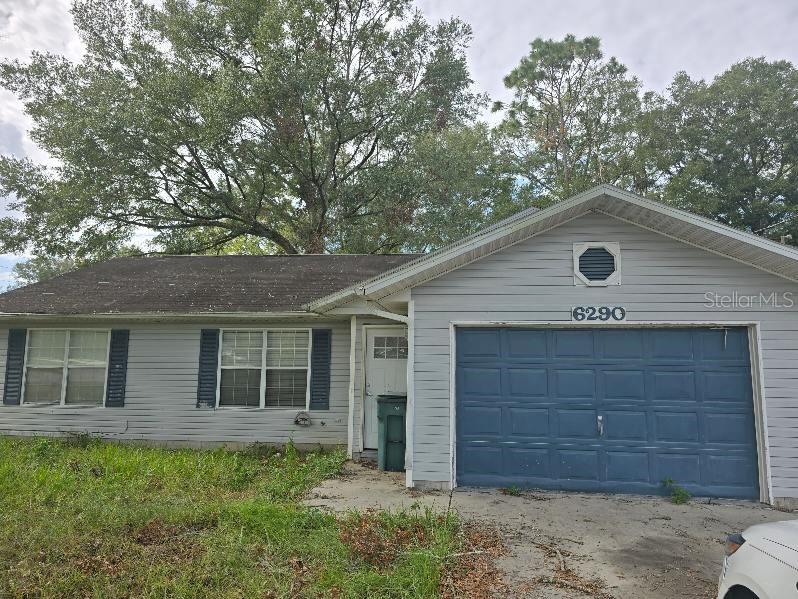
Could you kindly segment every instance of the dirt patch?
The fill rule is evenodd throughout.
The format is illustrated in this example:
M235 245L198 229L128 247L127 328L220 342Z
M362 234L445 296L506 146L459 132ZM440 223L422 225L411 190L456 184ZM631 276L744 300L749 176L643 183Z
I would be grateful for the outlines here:
M155 518L131 533L133 541L140 547L143 555L148 555L152 558L163 559L168 559L172 561L189 561L195 559L205 551L205 547L200 543L197 537L202 531L210 527L212 523L202 522L180 525L166 524L159 518Z
M425 547L428 542L426 531L420 522L409 524L405 526L389 526L375 510L368 510L361 513L348 516L339 520L340 531L339 535L341 540L349 549L353 556L370 565L384 570L390 566L401 553L411 545Z
M572 553L557 546L539 542L534 542L535 546L541 549L549 562L549 566L553 573L534 576L529 583L522 584L522 589L530 591L538 586L548 585L560 590L579 593L583 595L597 599L614 599L613 595L607 592L605 582L598 578L588 579L578 574L570 565L569 560L573 557Z
M758 523L790 519L789 515L754 502L695 499L684 505L675 505L663 497L567 493L522 490L506 493L489 489L457 489L451 497L451 507L465 520L483 522L499 531L506 551L497 557L487 556L501 572L507 595L551 599L582 597L614 597L626 599L705 599L714 593L723 556L723 541L728 534ZM380 472L347 463L345 480L327 480L309 495L306 504L341 512L373 508L394 510L425 506L445 513L450 501L448 492L426 493L404 488L404 474ZM558 549L565 562L565 568L561 567L559 557L545 546ZM474 571L489 565L471 564Z
M84 574L92 576L101 575L116 576L125 570L124 558L119 552L109 553L104 552L100 542L95 540L81 547L77 555L73 557L74 563L78 570Z
M452 599L466 597L477 599L486 599L507 594L508 588L503 578L503 572L497 567L496 558L504 554L506 550L501 535L494 527L474 522L470 522L463 527L463 551L448 558L438 589L443 599Z

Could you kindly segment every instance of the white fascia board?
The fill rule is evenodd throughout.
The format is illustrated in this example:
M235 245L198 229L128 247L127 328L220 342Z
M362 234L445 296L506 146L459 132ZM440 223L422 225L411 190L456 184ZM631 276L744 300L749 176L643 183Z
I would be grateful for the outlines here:
M612 186L606 186L610 189L605 195L617 198L669 217L675 218L684 222L698 226L724 237L730 238L780 255L798 261L798 250L791 247L754 234L739 230L704 217L676 208L667 205Z

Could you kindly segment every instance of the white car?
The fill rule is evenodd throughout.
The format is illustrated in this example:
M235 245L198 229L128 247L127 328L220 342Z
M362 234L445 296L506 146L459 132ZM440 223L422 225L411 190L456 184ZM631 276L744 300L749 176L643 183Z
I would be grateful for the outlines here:
M728 537L726 545L726 553L719 582L718 599L798 599L798 520L794 520L756 525Z

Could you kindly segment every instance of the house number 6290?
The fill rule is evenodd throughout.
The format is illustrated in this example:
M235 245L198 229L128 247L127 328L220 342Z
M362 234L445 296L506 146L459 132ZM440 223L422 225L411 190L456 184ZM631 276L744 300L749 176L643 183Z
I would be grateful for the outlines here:
M625 308L618 306L614 307L602 306L577 306L572 309L572 321L621 321L625 320L626 314Z

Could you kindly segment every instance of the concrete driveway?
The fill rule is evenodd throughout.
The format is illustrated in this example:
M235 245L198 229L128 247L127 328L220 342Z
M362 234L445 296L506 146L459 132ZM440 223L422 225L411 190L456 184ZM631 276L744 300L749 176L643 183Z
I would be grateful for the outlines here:
M566 493L538 491L507 495L498 490L478 489L458 489L452 494L451 505L463 518L481 521L500 529L508 551L498 562L513 596L543 598L594 597L626 599L707 598L715 596L717 581L726 535L760 522L790 519L795 516L752 502L695 499L685 505L675 505L665 498L641 496ZM401 509L416 505L445 510L450 500L448 493L423 493L404 488L404 474L380 472L357 464L349 464L341 478L326 481L307 498L306 504L341 511L366 508Z

